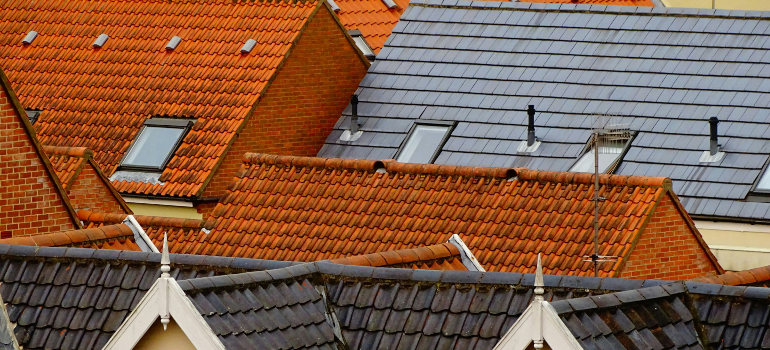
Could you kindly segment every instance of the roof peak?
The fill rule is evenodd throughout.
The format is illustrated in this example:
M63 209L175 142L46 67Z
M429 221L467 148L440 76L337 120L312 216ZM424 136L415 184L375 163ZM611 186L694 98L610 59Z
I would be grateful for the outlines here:
M499 10L552 11L568 11L598 13L623 14L688 17L733 17L763 19L770 19L770 15L761 11L730 10L714 9L682 8L669 7L623 6L556 3L503 2L452 0L414 0L410 2L410 7L443 7Z

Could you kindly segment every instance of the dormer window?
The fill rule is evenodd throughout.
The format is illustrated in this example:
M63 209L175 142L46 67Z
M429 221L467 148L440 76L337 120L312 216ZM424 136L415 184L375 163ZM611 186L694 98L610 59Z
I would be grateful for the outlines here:
M402 145L396 157L397 162L429 164L434 162L450 134L454 124L452 123L436 123L426 124L420 123L414 125L409 135L406 140Z
M192 125L194 121L165 118L153 118L145 121L144 125L121 162L120 166L121 170L129 170L162 171L165 167L181 143L185 135Z
M30 123L33 124L37 121L41 113L41 111L37 110L25 110L27 117Z
M366 41L362 34L359 30L351 30L347 32L349 33L358 48L368 60L373 61L375 58L375 54L371 48Z
M591 139L586 150L569 170L571 172L594 173L597 147L598 143L598 167L599 173L611 173L615 171L628 147L633 135L628 129L609 129L599 132L597 141L597 135L592 135Z

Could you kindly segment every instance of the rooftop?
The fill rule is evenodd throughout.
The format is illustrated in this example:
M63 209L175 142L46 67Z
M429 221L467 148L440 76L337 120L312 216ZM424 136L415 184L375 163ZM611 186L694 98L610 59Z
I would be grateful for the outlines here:
M568 171L591 147L589 141L597 116L612 116L612 123L626 126L631 136L613 173L621 175L661 176L673 179L673 188L692 217L770 222L770 201L762 189L756 188L770 158L770 129L766 122L770 108L770 65L765 57L770 54L770 19L763 12L647 7L622 7L586 5L422 0L413 1L359 87L358 113L363 133L356 141L340 141L340 134L349 127L350 106L342 115L318 156L331 158L380 159L396 158L416 123L446 126L446 142L437 144L436 164L472 166L519 167L547 171ZM723 157L714 162L701 161L701 157L709 148L709 119L713 116L719 117L718 140ZM535 135L541 144L532 152L520 147L527 138L527 105L535 105Z

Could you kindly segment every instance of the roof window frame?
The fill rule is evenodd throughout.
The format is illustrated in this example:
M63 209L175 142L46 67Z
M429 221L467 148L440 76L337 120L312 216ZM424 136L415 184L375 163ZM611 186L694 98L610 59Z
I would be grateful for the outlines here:
M117 170L126 171L154 172L155 173L164 171L167 165L173 157L194 124L195 120L179 118L163 118L162 117L146 119L139 131L126 152L120 160ZM131 153L140 137L147 127L151 127L173 129L182 129L182 133L172 146L170 151L165 158L159 167L134 165L130 165L124 164L125 160Z
M425 164L433 164L443 150L443 148L451 135L457 124L456 122L452 121L426 120L420 120L414 122L406 136L399 146L398 150L393 158L397 160L412 137L419 126L432 126L447 127L447 130L434 151L430 159L430 162Z
M366 40L363 35L357 28L353 30L349 30L348 33L353 41L357 49L370 61L374 61L376 57L376 54ZM361 44L366 45L363 49Z
M632 143L635 138L638 134L638 131L629 130L629 136L624 145L621 151L616 158L607 168L602 174L613 174L618 168L623 161L625 156L629 150ZM570 165L567 171L570 172L575 172L571 170L580 162L580 161L585 155L593 149L595 144L595 140L592 133L590 138L579 155Z
M763 177L766 175L770 176L770 173L768 173L770 170L770 158L769 156L762 168L759 175L755 180L750 189L749 194L747 199L757 196L761 198L766 198L770 200L770 188L766 189L759 188L759 185Z

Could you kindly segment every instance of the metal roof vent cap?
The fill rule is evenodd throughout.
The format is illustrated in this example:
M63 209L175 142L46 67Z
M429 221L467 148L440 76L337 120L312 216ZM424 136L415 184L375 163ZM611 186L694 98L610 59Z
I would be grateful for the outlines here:
M243 53L247 54L251 52L255 46L257 42L253 39L248 39L240 50L241 53Z
M699 162L717 162L721 161L725 154L725 153L721 151L721 146L718 142L718 129L719 119L716 117L712 117L708 119L710 126L710 136L709 149L708 151L704 151L700 158Z
M103 33L99 35L92 45L95 48L99 48L103 47L103 46L109 38L109 36L108 35Z
M175 36L171 38L169 42L166 46L166 50L175 50L177 46L178 46L182 39L178 36Z
M517 152L524 153L531 153L535 151L539 146L541 142L537 138L535 134L534 119L536 111L534 105L528 105L527 113L528 115L528 121L527 140L521 142L518 148L517 147Z
M350 120L349 129L344 131L340 137L340 141L350 142L355 141L360 138L364 131L359 130L360 126L358 120L357 108L358 104L358 95L354 94L351 98L351 105L352 115Z
M382 0L382 1L388 8L389 9L393 9L398 7L398 5L392 0Z
M27 34L22 41L23 46L24 45L28 45L32 43L35 39L38 34L36 31L33 30L27 33Z

